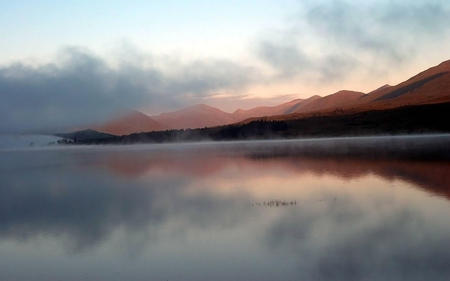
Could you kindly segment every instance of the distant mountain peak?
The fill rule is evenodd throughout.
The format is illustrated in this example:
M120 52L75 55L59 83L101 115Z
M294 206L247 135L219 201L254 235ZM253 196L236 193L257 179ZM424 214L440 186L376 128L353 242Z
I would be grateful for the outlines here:
M328 96L342 96L359 95L363 95L364 93L358 91L346 90L342 90L338 91Z
M213 109L211 108L217 109L213 107L206 104L201 103L199 104L195 104L184 108L181 110L190 109Z
M392 87L392 86L388 84L385 84L379 87L374 90L370 91L366 96L368 96L375 93L379 92L388 88Z
M154 117L159 117L172 116L178 114L194 113L196 112L200 113L201 112L210 112L225 113L225 112L219 109L209 105L205 104L196 104L181 109L169 112L162 113Z
M138 132L142 130L141 125L146 124L146 130L176 129L199 128L225 125L243 121L250 118L299 114L338 114L345 111L359 111L377 108L382 109L391 108L406 105L445 102L450 101L450 60L446 60L438 65L431 67L404 81L394 86L386 84L366 94L361 92L343 89L327 96L314 95L308 98L298 98L281 104L268 106L259 106L248 109L238 109L231 113L225 112L218 108L202 103L193 105L174 111L152 116L148 116L136 110L130 111L127 116L122 116L127 121L122 129ZM107 130L98 130L105 132ZM152 124L150 129L147 128Z
M297 99L292 100L286 103L289 103L287 104L293 103L297 103L302 101L306 99L297 98Z
M99 126L95 128L97 130L101 132L117 135L125 135L138 132L143 132L156 131L166 129L166 127L159 123L155 120L147 115L137 110L131 110L125 114L123 114L117 118Z
M440 63L438 66L449 66L450 68L450 59L448 60L446 60Z
M187 107L174 111L160 114L152 117L157 121L166 126L170 128L176 129L197 128L217 126L221 125L234 123L234 119L232 114L225 112L217 108L204 104L197 104Z
M210 110L224 112L220 109L206 104L198 104L191 106L184 109L188 109L203 110Z

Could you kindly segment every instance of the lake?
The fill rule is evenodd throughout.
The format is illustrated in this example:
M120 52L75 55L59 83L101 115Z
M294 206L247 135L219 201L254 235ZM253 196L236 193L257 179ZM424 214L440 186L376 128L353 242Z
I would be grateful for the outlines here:
M450 280L450 135L430 136L340 138L305 140L135 145L129 146L57 146L4 149L0 151L0 280L225 280Z

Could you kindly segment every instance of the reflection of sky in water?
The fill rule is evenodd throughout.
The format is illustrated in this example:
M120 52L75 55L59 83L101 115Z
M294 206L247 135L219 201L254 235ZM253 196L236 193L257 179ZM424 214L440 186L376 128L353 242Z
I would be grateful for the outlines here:
M211 148L201 153L196 149L166 149L162 146L143 147L130 149L93 149L39 150L3 152L0 162L0 280L7 280L321 280L450 280L450 246L449 162L408 161L399 159L382 159L370 160L358 158L281 155L261 155L261 148L246 147L237 153ZM269 200L296 200L297 205L271 208L251 204Z

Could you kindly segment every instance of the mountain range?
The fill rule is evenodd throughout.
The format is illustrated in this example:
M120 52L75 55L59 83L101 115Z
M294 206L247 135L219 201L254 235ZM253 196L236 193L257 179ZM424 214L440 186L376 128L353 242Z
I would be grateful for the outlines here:
M314 116L330 116L356 113L374 110L384 110L407 106L450 102L450 59L426 70L395 86L385 85L368 93L346 90L342 90L323 97L315 95L305 99L297 99L274 106L261 106L245 110L239 109L231 113L226 112L214 107L204 104L198 104L175 111L150 116L138 111L133 111L99 126L92 128L98 131L115 135L126 135L134 133L167 130L212 127L240 123L246 123L256 120L284 120L299 119Z

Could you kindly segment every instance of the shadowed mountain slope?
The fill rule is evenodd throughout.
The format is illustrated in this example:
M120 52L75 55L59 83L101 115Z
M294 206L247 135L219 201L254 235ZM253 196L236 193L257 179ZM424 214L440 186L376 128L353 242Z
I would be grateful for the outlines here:
M304 106L300 107L292 112L299 113L321 112L324 111L335 110L344 107L357 101L364 96L364 93L354 91L342 90L330 95L321 98L317 98L312 101L308 104Z
M274 116L269 116L262 118L252 118L242 121L242 123L247 123L257 119L270 120L286 120L306 118L313 116L329 116L346 114L350 114L375 110L383 110L415 105L421 105L450 102L450 60L442 63L434 67L430 68L395 86L385 85L367 94L348 91L342 91L316 100L304 109L298 110L291 114L285 114Z
M227 125L235 123L246 123L256 120L285 120L307 118L314 116L329 116L355 113L376 110L384 110L407 106L450 102L450 60L428 69L395 86L385 85L366 94L360 92L345 90L323 97L315 96L305 99L297 99L275 106L261 106L245 110L239 109L232 113L228 113L216 108L203 104L194 105L183 109L150 117L139 112L135 112L129 115L110 122L95 129L104 132L119 135L168 129L179 129L200 128Z
M381 109L398 107L398 106L423 104L445 102L450 101L450 60L449 60L426 70L397 85L383 88L374 91L361 98L359 102L353 107L361 107L361 109Z

